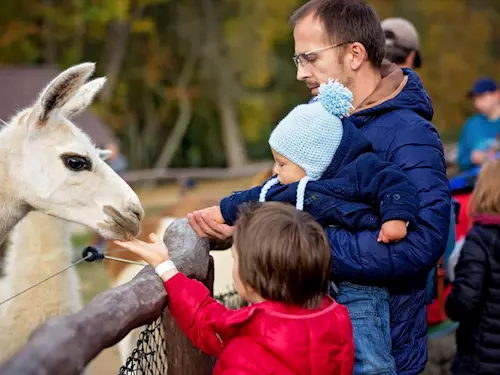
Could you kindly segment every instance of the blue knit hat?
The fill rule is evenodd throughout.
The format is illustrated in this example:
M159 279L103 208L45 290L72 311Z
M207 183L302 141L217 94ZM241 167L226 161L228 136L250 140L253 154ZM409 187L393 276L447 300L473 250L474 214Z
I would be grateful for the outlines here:
M353 96L352 92L337 81L329 79L327 84L321 84L319 88L319 94L313 103L296 106L276 127L271 134L269 141L271 148L305 170L306 176L300 181L298 186L296 208L302 210L306 184L310 180L318 180L329 166L340 144L343 133L342 118L347 115L350 108ZM262 188L259 201L263 202L269 189L278 183L278 178L272 178Z

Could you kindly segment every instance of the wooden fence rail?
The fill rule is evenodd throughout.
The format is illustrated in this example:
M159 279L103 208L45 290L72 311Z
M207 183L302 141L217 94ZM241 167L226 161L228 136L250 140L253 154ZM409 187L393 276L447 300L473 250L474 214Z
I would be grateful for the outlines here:
M130 282L113 289L108 290L98 295L80 312L70 315L50 319L36 330L22 349L0 367L0 375L22 374L27 375L43 375L56 374L77 375L104 349L117 343L129 332L133 329L155 321L161 314L167 304L167 294L161 280L148 265ZM213 288L213 261L209 255L209 240L198 238L185 219L178 219L166 230L164 240L170 251L171 257L180 271L205 283L209 288ZM164 324L167 347L168 375L211 374L214 362L212 358L195 348L180 331L167 310L165 310Z
M128 183L132 185L142 183L157 181L175 180L180 181L190 178L201 179L220 179L243 178L255 175L256 174L265 168L272 167L273 163L269 161L265 162L255 163L236 168L189 168L155 169L129 171L122 173L122 178Z

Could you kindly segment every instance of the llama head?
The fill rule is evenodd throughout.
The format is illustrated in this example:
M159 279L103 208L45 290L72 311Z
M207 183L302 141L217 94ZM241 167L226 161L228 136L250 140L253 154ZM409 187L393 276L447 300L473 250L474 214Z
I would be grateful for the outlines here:
M130 187L102 160L106 153L96 148L87 135L71 122L70 118L86 109L105 82L105 78L99 78L86 82L96 68L94 63L84 63L72 67L58 75L41 93L33 106L18 113L7 127L9 175L20 201L31 208L64 219L86 225L96 230L105 238L118 238L125 239L138 234L144 212L138 197Z

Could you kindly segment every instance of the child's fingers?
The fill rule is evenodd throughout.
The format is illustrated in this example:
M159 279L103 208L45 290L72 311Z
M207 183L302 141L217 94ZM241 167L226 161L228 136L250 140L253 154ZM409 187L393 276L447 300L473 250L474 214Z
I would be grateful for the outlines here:
M131 245L129 241L126 241L114 240L113 243L121 247L126 249L130 249Z
M120 241L118 240L112 241L116 244L121 247L138 254L143 250L143 242L136 239L133 239L129 241Z
M379 233L377 240L377 242L381 242L382 240L383 234L382 229Z
M154 233L150 233L149 235L149 239L151 243L155 243L158 242L158 236Z

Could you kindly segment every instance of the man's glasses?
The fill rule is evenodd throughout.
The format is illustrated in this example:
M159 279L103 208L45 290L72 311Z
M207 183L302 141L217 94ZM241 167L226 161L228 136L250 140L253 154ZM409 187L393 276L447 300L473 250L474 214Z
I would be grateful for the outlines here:
M316 54L325 50L340 46L351 43L354 43L352 42L344 42L340 43L324 47L311 51L292 56L292 58L297 68L298 68L299 64L303 67L304 67L309 63L311 62L308 57L309 56L313 54Z

